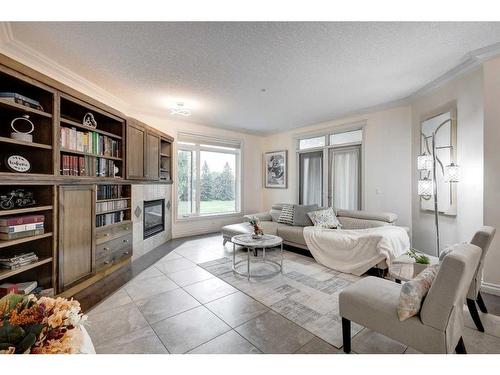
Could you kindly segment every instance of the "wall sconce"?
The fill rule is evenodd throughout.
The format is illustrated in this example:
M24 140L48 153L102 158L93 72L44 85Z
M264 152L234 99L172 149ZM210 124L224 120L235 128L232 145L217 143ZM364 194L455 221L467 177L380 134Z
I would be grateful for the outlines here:
M459 166L451 162L451 164L445 167L445 182L454 183L459 182Z

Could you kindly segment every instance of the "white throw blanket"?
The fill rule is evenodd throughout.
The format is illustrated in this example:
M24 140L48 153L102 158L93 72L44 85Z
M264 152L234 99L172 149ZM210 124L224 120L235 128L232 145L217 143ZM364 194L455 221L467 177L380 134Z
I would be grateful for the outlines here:
M327 267L346 273L351 273L357 275L361 275L381 261L385 259L389 266L392 260L407 251L410 248L409 237L405 229L397 226L383 226L374 228L355 230L326 229L318 227L305 227L303 232L308 248L317 262Z

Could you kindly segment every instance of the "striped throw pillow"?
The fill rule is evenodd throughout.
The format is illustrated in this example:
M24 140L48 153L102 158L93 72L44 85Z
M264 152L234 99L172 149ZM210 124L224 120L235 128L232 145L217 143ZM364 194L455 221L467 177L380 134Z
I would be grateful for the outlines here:
M284 204L280 215L277 221L277 222L290 225L293 225L294 215L294 205L290 204Z

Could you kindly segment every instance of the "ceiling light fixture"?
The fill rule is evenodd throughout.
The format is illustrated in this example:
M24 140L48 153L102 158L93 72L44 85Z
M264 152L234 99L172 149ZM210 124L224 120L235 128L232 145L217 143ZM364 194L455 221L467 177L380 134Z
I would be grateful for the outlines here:
M187 109L184 104L183 102L176 102L175 105L170 108L170 114L173 115L179 115L184 116L186 117L191 115L191 110Z

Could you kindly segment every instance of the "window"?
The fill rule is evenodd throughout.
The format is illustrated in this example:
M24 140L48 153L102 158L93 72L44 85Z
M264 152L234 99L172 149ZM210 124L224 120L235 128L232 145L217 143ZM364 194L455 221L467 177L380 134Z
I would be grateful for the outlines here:
M177 217L186 219L194 217L237 213L241 211L240 204L240 143L189 135L179 135L179 141L177 145Z
M299 184L299 204L317 204L321 206L327 205L336 209L361 209L361 148L363 129L357 129L351 131L329 134L320 137L299 139L298 144ZM307 151L308 147L303 147L314 143L316 148L321 147L321 150ZM328 144L323 143L327 138ZM324 140L321 146L320 139Z
M321 147L325 146L325 136L319 136L321 137L316 137L301 139L299 141L299 149L304 150L302 149L307 149Z

